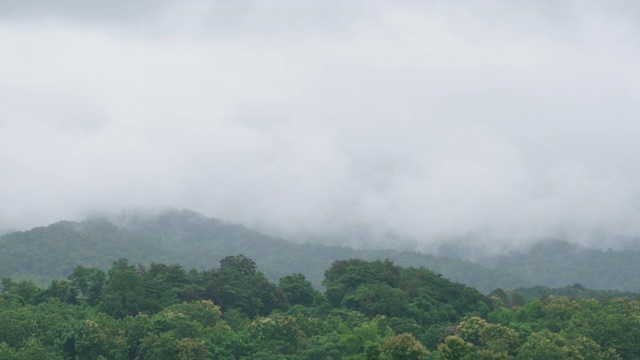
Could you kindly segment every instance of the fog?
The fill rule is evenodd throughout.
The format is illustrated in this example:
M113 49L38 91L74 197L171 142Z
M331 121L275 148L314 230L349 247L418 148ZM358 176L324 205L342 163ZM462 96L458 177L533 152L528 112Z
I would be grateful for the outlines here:
M560 237L581 243L618 247L615 237L603 241L598 234L640 235L640 45L640 8L635 1L307 1L66 1L4 0L0 4L0 229L24 229L65 219L78 220L92 213L137 209L184 208L297 241L346 241L359 246L398 246L400 242L423 250L459 239L478 249L509 250L546 238Z

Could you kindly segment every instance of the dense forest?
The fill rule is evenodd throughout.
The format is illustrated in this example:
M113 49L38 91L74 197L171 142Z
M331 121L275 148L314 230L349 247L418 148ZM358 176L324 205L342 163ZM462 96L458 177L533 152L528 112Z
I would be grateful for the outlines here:
M107 271L93 267L77 266L66 279L52 281L47 287L40 288L28 280L3 279L0 299L0 359L365 359L640 359L640 301L631 298L582 299L546 294L528 301L521 295L497 289L486 296L471 287L450 281L423 267L401 267L388 260L369 261L354 259L335 261L324 273L325 292L317 291L303 274L296 273L281 277L277 283L270 282L252 259L242 255L223 257L215 269L186 271L180 264L133 265L126 259L117 259Z
M95 218L80 222L63 221L27 231L10 233L0 238L0 359L465 359L640 359L640 318L638 252L598 251L559 241L542 242L525 252L482 258L473 263L456 258L390 250L360 250L341 247L293 243L188 211L170 211L156 217Z
M180 263L187 269L207 270L224 257L241 253L246 255L256 262L269 280L275 282L283 276L293 273L303 273L316 289L321 289L324 272L334 261L355 258L366 260L389 259L402 266L424 266L452 280L474 287L486 294L496 288L510 289L537 286L560 287L578 283L592 289L640 292L640 251L603 251L585 248L562 241L543 242L524 252L481 258L474 263L452 257L437 256L416 252L385 250L369 250L313 244L300 244L261 234L245 227L206 217L188 210L173 210L156 217L130 216L119 219L95 218L80 222L63 221L44 227L40 227L27 231L10 233L0 238L0 277L31 280L44 287L52 280L65 278L79 265L105 270L117 259L126 257L133 263L148 265L152 263Z

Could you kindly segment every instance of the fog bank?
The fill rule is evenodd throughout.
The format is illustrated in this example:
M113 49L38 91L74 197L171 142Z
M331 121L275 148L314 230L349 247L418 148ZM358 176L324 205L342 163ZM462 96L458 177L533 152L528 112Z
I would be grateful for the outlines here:
M400 242L423 249L462 238L475 248L512 249L543 238L562 237L581 243L616 247L617 239L603 244L598 234L640 235L640 138L639 7L636 2L474 1L463 2L431 1L311 1L303 3L292 1L58 1L1 1L0 7L0 124L0 228L23 229L64 219L80 219L90 213L137 208L186 208L293 240L352 241L355 245L396 246Z

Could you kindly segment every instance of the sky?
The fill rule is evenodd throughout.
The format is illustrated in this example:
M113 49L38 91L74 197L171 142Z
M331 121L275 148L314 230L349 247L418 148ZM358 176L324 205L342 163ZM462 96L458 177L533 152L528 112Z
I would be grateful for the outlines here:
M181 0L96 1L0 0L0 229L25 229L62 220L79 220L93 213L140 209L184 208L297 241L339 241L361 246L396 246L402 242L418 249L429 249L457 240L477 249L509 250L547 238L565 238L577 243L617 246L620 240L600 238L601 234L640 236L640 5L635 1L479 1L355 0L351 1Z

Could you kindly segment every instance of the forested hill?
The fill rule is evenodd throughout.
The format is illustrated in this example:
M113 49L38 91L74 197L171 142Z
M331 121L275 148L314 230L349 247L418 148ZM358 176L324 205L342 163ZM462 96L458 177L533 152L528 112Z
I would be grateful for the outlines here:
M593 289L632 291L636 292L640 291L640 251L636 250L617 251L592 249L564 241L548 241L537 244L527 251L520 253L511 253L481 260L480 263L493 268L508 271L515 276L523 278L536 285L543 285L551 287L560 287L577 283Z
M28 278L44 286L52 279L67 277L78 264L106 269L117 259L125 257L134 263L179 263L188 268L203 270L214 268L222 258L232 255L243 254L255 260L267 277L273 281L292 273L304 273L317 287L321 283L325 271L334 261L352 258L371 260L388 258L403 266L423 266L439 273L450 279L475 287L486 293L498 287L506 289L533 284L504 272L468 262L414 252L398 252L391 250L366 251L342 247L292 243L281 239L264 235L243 226L228 223L185 210L167 212L156 218L131 216L115 221L102 218L96 218L80 222L63 221L44 227L38 227L28 231L10 233L0 238L0 277Z
M402 266L422 266L442 274L447 278L476 288L485 293L497 288L509 289L538 285L558 287L580 283L590 288L640 291L640 253L636 251L624 252L606 252L581 248L567 243L555 242L540 245L525 253L516 253L484 260L481 265L465 261L415 252L399 252L391 250L358 250L342 247L292 243L285 240L264 235L243 226L228 223L185 210L173 210L156 217L129 216L116 221L103 218L96 218L80 222L64 221L23 232L14 232L0 237L0 277L29 278L44 286L52 279L67 277L78 264L106 269L117 259L125 257L134 263L179 263L187 268L210 269L226 256L244 254L253 259L272 282L292 273L304 273L316 286L320 285L324 272L334 261L352 258L371 260L387 258Z

